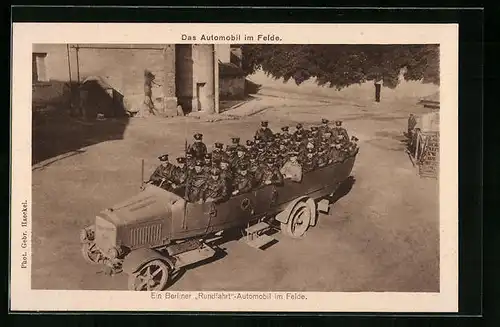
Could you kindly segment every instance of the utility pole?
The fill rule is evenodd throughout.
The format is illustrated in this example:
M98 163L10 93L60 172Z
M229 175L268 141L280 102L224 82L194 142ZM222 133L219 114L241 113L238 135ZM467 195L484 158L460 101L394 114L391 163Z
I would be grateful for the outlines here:
M216 44L213 44L213 57L214 73L213 71L214 79L214 109L215 113L219 114L220 113L219 106L219 72L218 55L216 50L217 48Z

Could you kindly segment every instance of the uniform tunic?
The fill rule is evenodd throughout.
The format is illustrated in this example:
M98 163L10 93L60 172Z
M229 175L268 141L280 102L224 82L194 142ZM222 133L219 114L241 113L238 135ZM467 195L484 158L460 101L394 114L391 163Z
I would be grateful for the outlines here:
M231 167L234 171L238 169L241 165L246 164L248 165L249 164L249 160L247 156L245 155L241 157L240 157L236 155L233 159L231 163Z
M223 160L223 159L229 161L229 155L225 152L221 150L213 150L212 153L212 161L215 162L219 162Z
M317 161L314 155L311 157L306 156L303 161L302 164L304 171L308 172L313 170L317 168Z
M202 199L203 192L207 179L206 174L202 171L198 173L193 170L191 174L189 174L188 178L187 191L188 201L192 202L196 202Z
M271 182L269 183L274 184L278 185L283 184L284 180L283 176L279 170L275 167L264 166L258 173L257 180L262 184L266 184L266 182Z
M196 142L192 144L191 144L188 149L187 152L189 153L196 159L204 160L204 158L207 153L207 149L206 145L202 142Z
M262 141L267 142L273 140L274 136L273 132L268 128L267 127L265 128L261 128L256 131L255 136L256 137L260 137Z
M151 176L150 179L152 181L159 184L163 181L161 180L164 179L167 181L171 181L173 178L173 171L175 167L172 163L166 163L168 164L164 166L163 164L157 167L156 169Z
M240 173L236 174L233 183L233 190L237 190L240 194L242 193L246 193L250 191L251 191L254 186L254 177L252 173L248 172L247 173L246 175L238 174Z
M283 166L280 171L282 175L286 178L293 180L291 181L300 182L302 179L302 166L297 162L287 161Z
M335 136L342 135L342 142L346 142L349 141L349 137L347 132L345 128L341 127L335 127L333 130L333 132L337 135Z
M210 198L215 202L223 199L227 196L228 192L227 184L223 179L219 177L219 179L215 180L211 179L213 178L208 178L203 189L203 198L205 201Z

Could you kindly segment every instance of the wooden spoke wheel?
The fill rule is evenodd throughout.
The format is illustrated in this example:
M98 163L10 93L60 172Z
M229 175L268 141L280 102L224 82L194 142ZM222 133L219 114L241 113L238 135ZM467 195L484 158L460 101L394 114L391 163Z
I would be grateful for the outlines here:
M293 211L291 212L287 223L281 223L281 229L284 233L286 235L292 238L300 238L304 235L307 230L309 226L312 215L311 211L309 207L305 201L297 204Z
M103 255L101 252L93 242L89 243L84 243L82 246L82 254L84 258L88 263L95 264L99 264L102 259L103 259Z
M141 267L136 273L129 275L128 286L129 290L140 291L161 291L165 289L169 280L170 276L170 268L163 261L159 260L154 260Z

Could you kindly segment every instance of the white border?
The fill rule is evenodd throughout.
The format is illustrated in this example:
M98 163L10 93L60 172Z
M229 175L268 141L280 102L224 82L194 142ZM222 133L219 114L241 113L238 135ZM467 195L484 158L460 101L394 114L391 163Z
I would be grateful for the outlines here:
M81 310L100 311L104 310L219 311L303 311L384 312L457 312L458 308L458 24L450 24L177 24L51 23L13 23L12 138L12 157L11 272L11 310ZM20 221L23 201L27 201L31 210L31 57L32 43L137 43L154 44L193 43L181 40L181 34L197 35L204 34L227 35L226 31L243 35L278 35L284 40L280 43L297 44L311 43L322 44L334 43L341 44L408 44L439 43L441 51L441 124L441 163L440 178L440 293L304 293L308 301L286 300L275 301L257 300L193 300L151 300L149 293L121 291L51 291L31 290L31 259L28 269L20 269L18 260L21 254ZM27 251L31 254L31 244L29 240ZM197 40L195 43L214 43ZM28 216L31 227L31 211ZM238 43L234 42L214 42L219 43ZM181 292L194 294L198 292Z

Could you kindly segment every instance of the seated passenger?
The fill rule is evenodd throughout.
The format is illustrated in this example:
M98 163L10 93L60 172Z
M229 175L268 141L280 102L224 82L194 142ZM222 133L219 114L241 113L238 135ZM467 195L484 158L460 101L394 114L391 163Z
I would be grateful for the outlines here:
M256 131L255 136L260 136L261 139L265 142L267 142L273 139L274 136L272 131L268 127L268 122L266 121L262 121L261 124L261 128Z
M182 187L185 183L187 178L187 170L185 165L186 159L183 157L179 157L176 159L178 164L175 168L174 166L173 177L173 181L172 186L174 189Z
M275 160L272 156L266 159L266 165L262 167L261 171L257 171L256 179L260 185L282 185L284 181L283 176L275 164Z
M212 167L212 157L210 153L207 153L204 158L203 169L207 175Z
M207 152L207 148L205 144L203 142L203 135L200 133L196 133L194 136L194 143L188 146L187 153L190 153L195 159L199 159L203 160L204 157Z
M232 194L235 195L251 191L254 186L255 182L254 177L252 173L248 171L248 166L246 163L239 166L233 182L232 188L233 190Z
M213 162L217 162L221 160L223 158L229 158L228 154L223 150L223 144L219 142L216 142L214 146L214 148L212 152L212 158L211 158Z
M328 160L327 156L326 149L324 146L320 146L318 149L318 151L316 157L316 161L317 167L323 167L327 165L328 164Z
M236 171L241 164L248 164L248 162L247 149L243 146L241 145L236 148L236 154L231 163L231 167L233 171Z
M280 170L280 171L284 178L289 179L290 179L295 182L301 182L302 178L302 167L298 161L298 150L299 149L295 148L289 152L289 158L287 161Z
M307 172L311 171L317 168L316 152L314 148L308 148L306 154L301 163L304 171Z
M335 163L341 161L342 158L341 153L341 145L339 141L338 140L333 143L330 144L330 147L327 154L328 159L328 163Z
M335 135L340 136L341 136L341 141L343 142L347 142L349 141L349 137L347 132L345 128L342 127L342 120L341 122L340 120L335 122L335 126L332 130Z
M227 183L220 176L220 170L214 166L210 171L210 175L207 180L203 188L203 199L207 202L218 202L225 199L228 194Z
M230 168L229 160L223 159L222 159L219 164L220 171L220 175L222 179L226 181L226 183L230 184L232 180L232 172Z
M169 157L167 153L163 155L158 157L161 163L156 169L150 177L149 181L155 185L163 188L167 190L171 190L171 182L173 179L173 171L175 166L169 162Z
M207 176L203 170L203 161L197 160L194 165L194 169L188 173L187 184L187 188L186 193L188 198L186 199L190 202L199 202L203 200L202 196L203 196L202 192L204 187L207 180Z

